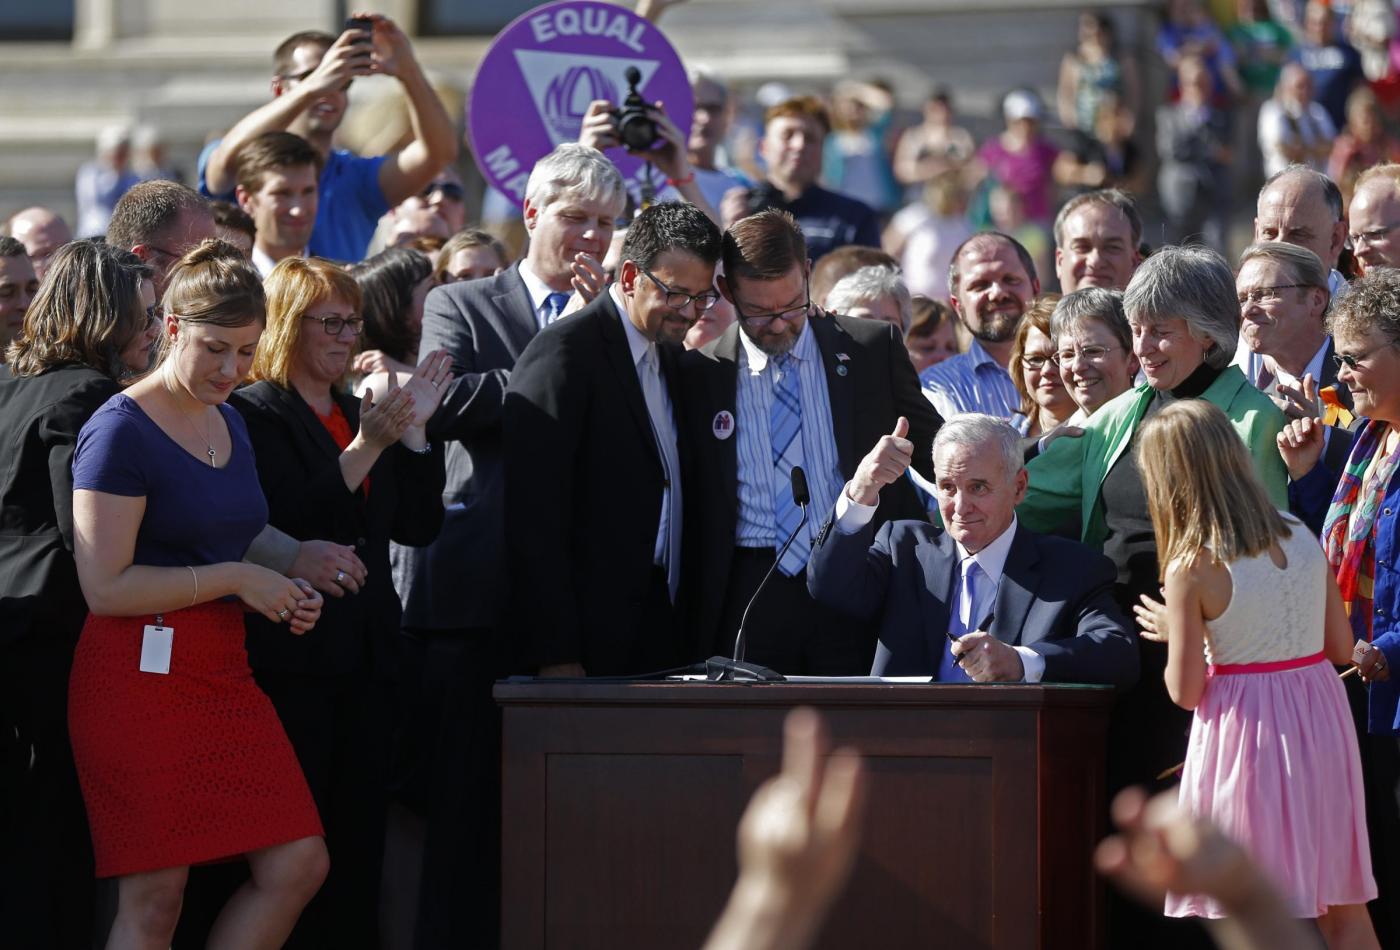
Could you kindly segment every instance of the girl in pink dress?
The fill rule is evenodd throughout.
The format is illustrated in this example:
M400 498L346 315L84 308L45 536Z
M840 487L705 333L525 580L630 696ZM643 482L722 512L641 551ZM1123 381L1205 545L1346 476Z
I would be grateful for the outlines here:
M1358 747L1344 691L1332 664L1349 662L1353 639L1340 596L1318 542L1299 521L1274 509L1256 478L1247 451L1221 410L1200 399L1169 405L1143 427L1137 454L1164 572L1164 605L1145 597L1137 612L1145 638L1167 644L1166 686L1175 703L1195 712L1179 794L1182 807L1219 825L1271 875L1297 918L1316 918L1330 948L1378 947L1365 904L1376 896L1367 837ZM1167 916L1223 917L1217 902L1198 895L1168 895Z

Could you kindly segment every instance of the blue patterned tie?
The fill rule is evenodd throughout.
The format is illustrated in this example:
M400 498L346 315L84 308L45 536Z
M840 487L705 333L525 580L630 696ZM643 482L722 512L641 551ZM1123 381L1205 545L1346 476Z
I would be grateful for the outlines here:
M801 512L793 500L791 490L791 471L803 462L801 427L800 389L797 360L789 353L773 358L773 397L770 412L770 438L774 467L773 494L775 521L775 547L780 547L801 523ZM805 531L795 539L777 568L784 576L794 576L805 568L810 552L810 541Z
M981 592L979 586L986 576L976 561L969 558L962 563L962 578L956 610L950 611L950 631L956 638L979 629L977 625L982 618L979 612L983 607L979 602ZM951 642L945 639L943 654L940 662L938 678L939 682L971 682L971 678L965 673L951 652Z
M569 299L570 295L566 293L555 292L547 295L546 300L547 312L543 323L548 324L553 322L559 318Z

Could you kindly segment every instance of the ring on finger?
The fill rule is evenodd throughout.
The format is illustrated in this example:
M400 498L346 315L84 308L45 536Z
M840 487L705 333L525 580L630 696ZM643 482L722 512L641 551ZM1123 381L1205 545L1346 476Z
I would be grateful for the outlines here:
M277 612L277 616L278 616L280 620L285 621L290 613L285 607Z
M337 571L334 579L337 584L343 584L346 578L346 574L342 571Z

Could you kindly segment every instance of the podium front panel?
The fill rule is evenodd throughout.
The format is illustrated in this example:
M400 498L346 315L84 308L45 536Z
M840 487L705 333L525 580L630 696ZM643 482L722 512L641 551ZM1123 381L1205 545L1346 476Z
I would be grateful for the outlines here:
M503 842L503 948L699 948L721 911L737 873L735 842L738 822L755 788L779 770L783 718L791 707L808 704L821 710L834 746L853 745L864 756L869 782L861 850L849 884L831 910L818 947L1094 948L1101 945L1102 892L1089 866L1103 816L1103 736L1111 693L1098 689L1028 686L604 684L499 684L496 696L504 707Z

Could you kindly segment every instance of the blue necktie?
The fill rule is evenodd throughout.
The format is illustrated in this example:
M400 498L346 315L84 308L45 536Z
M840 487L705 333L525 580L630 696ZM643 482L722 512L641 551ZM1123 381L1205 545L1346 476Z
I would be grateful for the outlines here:
M801 512L793 500L791 490L791 474L793 467L802 465L801 416L800 391L797 360L789 353L772 359L773 396L770 412L770 438L774 468L773 493L775 520L775 547L779 548L801 523ZM785 576L795 576L805 568L810 552L810 540L805 531L795 539L777 568Z
M950 631L955 638L976 631L985 607L980 603L982 582L987 577L975 559L969 558L962 563L962 577L956 609L950 612ZM951 651L951 642L945 638L943 653L940 663L938 678L939 682L968 682L972 681L957 662Z
M559 318L571 295L564 293L556 292L548 294L545 301L547 309L544 321L545 324L551 323Z

